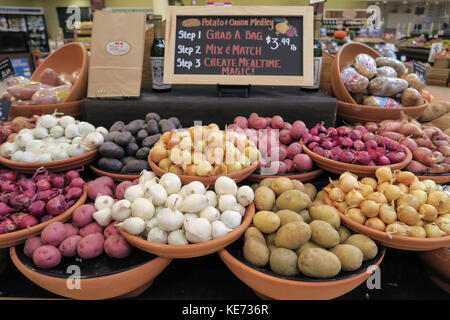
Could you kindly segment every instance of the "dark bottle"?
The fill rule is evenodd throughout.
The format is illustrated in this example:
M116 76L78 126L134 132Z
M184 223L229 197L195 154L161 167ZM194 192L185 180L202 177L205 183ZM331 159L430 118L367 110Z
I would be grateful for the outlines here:
M313 86L308 86L302 87L302 90L309 91L315 91L319 90L322 61L322 45L319 39L320 38L321 18L320 16L314 16L314 38L313 42L314 64L314 82Z
M152 85L153 91L160 92L166 92L171 90L171 84L163 84L164 66L164 54L165 48L164 31L162 19L162 15L156 15L153 17L154 23L154 40L151 49L151 55L152 81Z

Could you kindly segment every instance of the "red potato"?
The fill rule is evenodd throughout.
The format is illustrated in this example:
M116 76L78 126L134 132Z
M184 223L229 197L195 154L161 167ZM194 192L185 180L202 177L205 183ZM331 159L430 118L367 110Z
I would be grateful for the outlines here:
M79 230L79 234L84 237L85 236L94 233L103 233L103 227L101 226L96 222L93 222L85 226Z
M234 119L234 124L236 124L239 128L246 129L248 128L248 121L245 117L239 116Z
M308 130L304 122L298 120L293 123L290 132L291 138L294 140L299 140L302 136L303 134L308 132Z
M295 170L294 164L292 160L290 159L286 159L283 161L286 166L286 173L293 173Z
M287 149L287 158L292 160L298 154L302 153L302 149L301 145L297 142L293 142L295 143L290 144L288 148Z
M24 254L29 257L32 258L35 250L43 245L40 237L31 237L26 240L24 247Z
M114 225L118 222L114 221L113 221L105 228L103 234L105 238L108 238L113 235L120 235L120 233L119 229Z
M66 229L63 224L64 223L58 222L53 222L44 228L41 234L41 240L43 244L46 244L54 246L58 246L66 237Z
M96 201L95 200L98 195L104 195L113 196L113 192L111 188L105 184L99 181L93 181L88 183L88 196L92 201Z
M77 246L79 242L82 238L82 236L78 235L72 235L64 240L59 246L58 248L62 255L62 256L71 257L75 256L77 253Z
M97 182L99 182L106 185L111 189L113 189L115 187L115 183L113 179L110 177L107 176L103 176L96 179L94 180Z
M39 80L41 83L52 86L56 86L60 85L60 83L58 75L54 70L50 68L47 68L43 70L40 75Z
M307 171L311 169L313 165L313 163L311 159L308 155L304 154L298 154L293 158L294 165L297 171L301 172L303 171Z
M50 245L43 245L35 250L32 257L33 261L36 266L44 269L48 269L52 268L56 266L60 263L61 259L61 254L59 250L54 246Z
M284 122L282 130L283 129L291 130L292 126L289 122Z
M78 227L77 227L70 223L65 223L63 224L66 230L66 238L70 237L74 235L77 235L79 231Z
M84 204L76 209L73 214L72 218L72 222L74 226L79 227L83 227L87 225L93 221L93 214L96 210L93 204Z
M123 181L118 185L116 189L114 198L118 200L120 200L124 199L124 195L125 191L128 187L132 186L134 184L130 181Z
M78 242L77 246L77 250L78 254L81 258L88 259L94 258L102 254L104 250L104 243L105 241L103 235L100 233L92 233L85 236Z
M279 132L279 139L280 143L284 144L285 145L290 145L292 143L292 139L290 133L290 131L286 129L284 129Z
M284 125L284 121L282 117L280 116L273 116L270 124L273 129L283 129Z
M255 129L265 129L267 126L267 122L265 118L258 118L252 121L254 126L251 126Z
M279 150L279 159L277 160L281 161L285 160L287 157L288 151L288 147L285 145L280 145Z
M132 248L128 242L120 235L116 234L109 237L108 237L104 243L104 249L107 255L111 257L121 259L125 258L130 255Z

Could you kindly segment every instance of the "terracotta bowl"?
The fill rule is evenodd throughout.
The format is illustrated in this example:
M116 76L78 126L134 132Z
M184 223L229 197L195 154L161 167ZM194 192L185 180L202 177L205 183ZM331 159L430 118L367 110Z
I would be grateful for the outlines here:
M124 174L114 173L102 170L97 168L90 164L89 167L93 172L99 176L106 176L111 177L114 181L118 182L127 181L132 181L139 178L141 176L138 174Z
M325 170L333 173L340 174L349 171L355 174L360 177L374 176L377 169L382 166L373 166L355 165L341 162L329 159L321 156L313 152L306 147L301 140L300 142L305 153L309 155L312 158L316 165ZM405 160L399 163L388 165L392 170L396 170L405 168L409 163L412 159L412 155L411 151L407 148L405 148L407 153Z
M374 58L381 57L380 53L368 46L357 42L353 42L345 44L338 52L332 64L331 73L331 81L332 89L336 97L339 100L349 103L356 104L353 98L346 88L343 82L340 74L341 70L341 67L348 63L353 63L355 57L359 54L365 53Z
M34 226L30 228L20 230L13 232L0 235L0 248L5 248L17 245L22 243L28 238L39 235L44 228L48 225L54 222L64 222L68 220L72 215L76 208L77 208L85 203L87 196L87 185L85 185L83 189L83 193L79 200L71 207L66 211L55 217L49 220Z
M4 157L0 156L0 163L9 168L16 171L24 173L34 173L38 168L43 167L48 170L54 172L62 172L81 167L92 162L96 158L98 150L96 149L88 152L79 156L69 158L65 159L48 162L37 162L29 163L13 161Z
M420 117L428 105L428 102L422 105L413 107L389 108L383 108L376 106L371 106L361 105L354 103L349 103L339 100L338 99L338 103L337 116L350 123L363 123L371 121L377 122L379 121L386 120L401 119L401 112L411 117L416 118Z
M425 180L429 179L434 181L439 184L445 184L450 182L450 173L446 173L448 174L436 175L428 175L416 176L421 180Z
M246 261L242 254L243 240L241 239L217 253L233 274L251 288L260 297L266 299L291 300L319 300L332 299L345 294L362 284L372 273L374 269L369 269L370 266L375 265L379 266L383 259L386 251L384 247L378 247L378 253L375 258L364 262L362 266L358 270L351 272L347 272L341 271L338 275L333 278L327 279L316 279L301 275L289 277L277 275L268 268L257 267Z
M81 106L82 100L75 101L69 102L64 102L57 104L28 105L26 106L21 105L17 106L11 106L10 116L9 114L10 119L19 116L30 118L36 115L51 114L55 112L55 110L58 112L64 113L64 115L68 115L72 116L76 118L80 118L81 114Z
M134 297L146 290L151 284L156 276L164 270L170 263L171 259L158 257L138 250L135 250L130 256L125 259L117 259L111 258L104 254L94 259L78 260L74 258L63 258L60 264L55 268L45 270L37 267L33 264L32 260L23 254L23 246L19 246L10 248L10 256L14 264L23 275L36 284L46 290L58 295L74 299L93 300ZM80 267L80 274L79 289L75 288L69 290L67 284L69 277L75 274L66 272L71 264Z
M247 179L247 180L255 182L259 182L263 180L268 178L272 178L285 177L291 179L299 180L303 182L311 181L319 176L324 172L322 169L317 169L317 168L310 171L299 173L290 174L274 175L269 175L251 174Z
M40 64L31 77L31 80L38 81L41 73L45 68L52 68L56 73L66 72L70 74L78 69L80 69L79 77L72 87L70 91L63 101L63 103L68 102L80 101L86 96L88 72L89 55L84 45L74 42L65 45L59 48L47 57L42 64Z
M419 238L394 235L390 235L386 232L373 229L359 223L349 218L343 213L338 210L342 223L355 232L363 234L369 237L387 247L404 250L415 251L426 251L441 248L450 245L450 235L438 238ZM325 191L324 196L324 200L327 205L333 205Z
M418 256L432 269L440 276L446 280L450 285L450 250L447 246L439 249L428 251L418 252Z
M184 245L172 245L155 243L147 241L147 240L131 234L119 227L120 232L130 244L144 251L149 252L162 257L173 258L190 258L202 256L218 251L222 249L240 237L252 222L255 211L255 207L252 202L247 208L240 226L236 228L226 235L216 239L201 243Z
M244 180L254 172L259 165L259 161L243 169L233 173L224 175L232 179L237 183ZM178 175L181 180L183 184L187 184L193 181L199 181L203 183L206 187L214 184L215 182L220 176L213 176L205 177L185 175ZM152 170L156 175L160 177L168 172L163 170L154 163L149 156L148 162Z

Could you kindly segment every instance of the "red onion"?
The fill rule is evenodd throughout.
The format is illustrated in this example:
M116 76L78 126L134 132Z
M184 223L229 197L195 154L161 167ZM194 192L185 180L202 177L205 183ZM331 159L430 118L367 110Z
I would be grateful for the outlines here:
M351 128L344 126L340 126L342 127L338 127L337 130L339 136L348 136L350 133L351 132Z
M418 147L416 142L412 139L409 137L405 137L401 139L400 142L402 144L406 147L411 151L413 151Z
M424 132L418 126L414 124L409 122L404 122L406 123L402 123L398 129L399 130L389 130L392 131L397 131L402 134L406 136L412 135L415 136L421 136L421 137L425 136Z
M339 156L340 155L332 152L330 159L335 161L339 161L340 160Z
M319 143L321 140L321 138L317 136L313 136L312 141L315 142Z
M385 120L381 122L379 128L381 132L390 131L398 131L400 127L402 124L403 123L397 120Z
M83 192L83 189L81 188L73 187L69 189L65 196L66 199L70 200L75 199L79 199L81 196Z
M0 169L0 178L5 179L3 180L15 181L17 178L17 173L8 169Z
M81 188L84 186L85 182L81 177L77 177L77 178L72 179L69 185L70 187Z
M316 124L316 126L318 129L320 133L328 133L327 129L325 127L323 122L320 122L322 123Z
M309 143L307 147L309 148L307 149L313 150L315 148L319 146L320 145L316 142L313 142Z
M22 192L22 194L26 196L32 200L30 201L34 201L34 200L36 197L36 192L34 188L30 189L29 189Z
M376 150L377 149L367 149L367 151L371 159L371 160L375 161L378 157Z
M416 173L425 173L427 169L427 167L421 163L417 161L413 160L408 164L408 165L405 170L408 171L418 174Z
M415 140L416 144L420 147L424 147L430 149L436 149L436 146L434 145L430 139L426 138L416 138Z
M347 151L343 151L339 156L340 161L342 162L349 163L353 163L355 161L355 157L354 156L351 152Z
M356 149L354 150L360 151L364 150L365 144L360 140L355 140L353 144L353 147Z
M41 179L43 180L40 180L36 183L37 191L42 191L51 189L51 185L49 181L45 179Z
M17 230L17 226L11 218L7 217L0 222L0 234L8 233Z
M386 152L386 147L377 147L375 150L378 157L384 156Z
M445 145L441 145L440 147L439 145L438 151L442 154L447 157L448 156L450 156L450 147Z
M382 136L378 136L377 139L376 139L379 145L385 146L390 148L391 147L393 143L392 143L393 141L389 138Z
M403 138L404 138L404 135L401 134L396 132L385 132L380 134L383 136L389 138L393 140L398 141Z
M375 140L376 138L375 134L370 132L363 134L362 139L365 142L372 140Z
M61 193L61 189L51 188L53 189L38 192L37 195L36 200L40 200L47 201L49 200L55 196Z
M52 186L52 187L57 188L62 188L66 185L65 184L64 176L60 175L59 175L54 174L50 176L50 182Z
M54 216L58 215L62 213L67 209L65 200L64 196L60 195L57 196L49 200L46 205L46 210L49 214Z
M360 151L355 153L355 158L358 163L362 165L367 165L370 163L371 159L371 158L368 152L366 151Z
M333 137L338 135L338 132L336 128L331 127L327 129L327 134L329 137Z
M446 167L442 165L438 164L432 164L427 168L426 173L433 174L438 174L445 173L446 171Z
M436 163L442 162L444 159L443 155L439 152L437 152L433 153L430 149L423 147L419 147L413 151L413 154L414 160L426 165L430 165Z
M376 166L375 162L372 160L371 160L368 165L369 166Z
M23 190L34 189L34 188L36 184L32 179L29 179L24 177L18 180L18 184L22 191Z
M19 229L23 229L32 227L38 224L39 222L37 218L29 214L25 214L20 220L19 225Z
M15 210L7 205L6 203L0 202L0 219L2 219L15 212Z
M352 130L349 135L350 139L355 140L360 140L362 139L362 135L361 131L357 130Z
M347 137L343 139L342 138L341 145L345 147L349 147L353 146L353 140L351 138Z
M378 147L378 143L374 140L370 140L365 142L365 147L366 145L367 150L370 149L374 149Z
M321 156L324 156L324 152L323 148L319 147L315 147L312 151L317 154Z
M78 169L76 170L71 170L65 173L64 177L66 181L70 183L72 179L79 177L80 177L79 172L82 169Z
M332 151L328 149L325 149L324 152L324 156L329 159L330 159L332 155Z
M355 130L356 130L360 131L362 135L366 133L368 133L368 131L366 127L361 125L357 125L356 127L355 125Z
M11 207L17 210L21 210L28 206L30 203L31 199L25 195L21 193L13 195L10 199L10 203Z
M432 154L433 158L435 159L434 162L435 163L440 163L444 161L445 157L441 152L437 151L433 151Z
M27 208L28 213L36 217L41 217L46 213L45 209L46 205L46 202L41 200L39 200L34 202Z
M304 144L307 144L311 142L313 137L309 132L307 132L302 135L302 139Z
M309 131L309 132L312 136L316 136L320 133L319 132L318 128L314 127L313 129L312 127Z
M42 223L52 219L53 218L54 218L52 215L48 214L46 215L41 218L40 219L40 223Z
M439 134L439 133L436 127L423 127L422 130L429 139L432 139L434 137Z
M323 141L321 145L322 148L325 149L329 150L333 148L334 146L334 144L330 141L326 141L328 140L324 141Z
M386 153L386 157L389 158L390 162L393 163L397 163L401 162L406 158L406 154L403 152L395 152L391 151L391 152Z
M448 156L444 159L443 163L448 164L450 164L450 156Z
M448 141L442 140L436 140L432 142L434 143L433 144L437 147L439 148L441 146L450 146L450 143L446 142Z
M322 139L322 140L326 138L327 136L323 133L319 133L318 137Z
M367 127L368 132L373 133L377 131L378 130L378 126L377 123L373 122L368 122L366 123L365 124L366 129Z
M339 146L335 146L331 151L335 154L340 155L344 150Z
M10 193L19 191L18 190L18 188L16 184L10 181L6 181L2 183L1 187L1 191L5 193Z
M375 161L375 162L378 166L382 166L389 165L391 164L390 159L385 156L379 156Z

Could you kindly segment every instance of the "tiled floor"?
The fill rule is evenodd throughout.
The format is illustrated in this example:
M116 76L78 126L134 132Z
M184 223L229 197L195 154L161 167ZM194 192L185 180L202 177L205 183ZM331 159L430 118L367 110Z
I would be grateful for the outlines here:
M431 93L433 94L437 94L438 97L441 96L445 97L450 100L450 89L449 87L439 86L427 86L427 90Z

